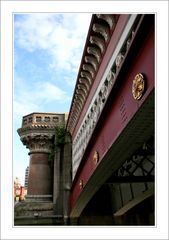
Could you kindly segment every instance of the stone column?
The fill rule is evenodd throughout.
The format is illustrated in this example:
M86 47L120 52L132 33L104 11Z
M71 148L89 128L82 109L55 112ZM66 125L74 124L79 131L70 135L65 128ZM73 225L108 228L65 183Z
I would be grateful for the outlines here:
M53 165L49 159L49 154L51 150L53 142L54 131L50 129L49 128L48 132L44 129L39 127L40 128L36 129L31 128L27 129L22 128L18 130L18 132L24 145L31 151L29 152L30 158L29 172L28 183L28 190L27 201L28 199L41 200L51 200L52 202L53 192Z
M51 166L49 165L48 154L49 153L33 153L31 154L30 155L30 171L28 181L28 195L51 195L52 193L52 182L53 175Z
M57 148L55 153L54 160L54 174L53 189L53 202L55 205L58 204L58 200L60 193L60 159L61 161L60 156L61 158L60 154L61 156L60 152L60 148Z
M63 210L64 220L64 224L67 225L69 220L69 200L70 192L72 181L72 142L71 137L69 133L67 133L65 137L64 153L63 164Z

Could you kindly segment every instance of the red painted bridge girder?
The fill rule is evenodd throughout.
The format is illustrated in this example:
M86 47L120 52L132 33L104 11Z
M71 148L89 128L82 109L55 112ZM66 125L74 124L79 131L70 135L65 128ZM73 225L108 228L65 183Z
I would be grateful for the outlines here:
M154 60L155 53L154 44L154 16L152 15L149 20L148 16L144 17L141 23L131 47L121 67L117 76L116 82L109 96L89 142L73 182L70 198L70 208L72 212L78 203L78 200L85 190L85 186L90 183L90 178L94 175L105 156L123 131L132 120L136 114L141 108L153 91L154 89L155 67ZM143 73L146 80L146 88L143 97L139 101L134 99L132 93L132 82L137 73ZM97 166L93 161L93 156L95 151L98 151L99 155L99 163ZM84 189L80 189L79 184L80 180L83 180L84 184Z

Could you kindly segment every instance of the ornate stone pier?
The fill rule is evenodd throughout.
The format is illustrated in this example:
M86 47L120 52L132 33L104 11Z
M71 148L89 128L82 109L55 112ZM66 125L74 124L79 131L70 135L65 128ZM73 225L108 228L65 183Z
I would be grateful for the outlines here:
M29 149L30 161L29 166L28 187L26 201L15 207L15 225L62 225L67 223L68 207L65 207L63 212L63 206L68 205L68 201L71 179L71 140L68 141L68 134L65 134L65 138L62 144L62 148L56 147L56 139L58 142L58 138L55 127L61 128L61 125L65 125L67 114L37 113L33 113L23 117L21 129L18 129L18 133L23 144Z
M53 136L52 131L49 133L45 133L41 127L38 131L34 131L34 133L31 137L30 135L22 137L22 141L30 150L29 154L30 156L30 171L28 181L28 194L27 199L33 197L34 199L38 198L45 199L43 200L48 199L52 197L53 181L53 173L52 164L49 158L49 155L51 151L52 147L52 142Z
M30 161L29 166L28 187L26 201L22 203L15 208L15 218L14 216L15 225L59 225L63 223L63 216L57 214L54 209L53 198L53 189L55 189L55 185L53 181L54 163L54 158L55 152L54 148L55 134L55 127L60 124L65 124L65 114L39 113L33 113L23 117L21 129L18 129L18 133L23 144L29 149Z
M39 113L33 113L23 117L22 126L18 131L18 133L23 144L30 150L29 152L30 158L28 184L28 191L27 200L42 200L40 201L51 200L52 202L53 192L53 163L49 156L52 151L52 147L54 142L55 126L60 123L64 123L64 114Z

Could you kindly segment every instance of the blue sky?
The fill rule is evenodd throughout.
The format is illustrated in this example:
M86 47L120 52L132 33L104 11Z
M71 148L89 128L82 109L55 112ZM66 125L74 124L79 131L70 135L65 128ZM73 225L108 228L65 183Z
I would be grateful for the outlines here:
M30 14L14 14L14 71L13 114L14 124L13 131L13 141L14 145L13 150L13 177L19 177L23 185L24 181L25 170L29 163L28 149L22 144L16 131L21 127L22 117L23 116L33 112L68 112L69 110L76 80L84 47L91 18L91 14L87 13L81 13L75 14L67 13L63 14L43 13L34 13Z

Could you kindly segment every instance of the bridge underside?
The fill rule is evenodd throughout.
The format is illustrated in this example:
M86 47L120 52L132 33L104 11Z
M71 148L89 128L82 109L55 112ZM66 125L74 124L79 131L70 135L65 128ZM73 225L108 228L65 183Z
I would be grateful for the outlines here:
M85 207L77 221L78 225L155 225L154 218L154 167L154 140L152 136L150 139L129 158L124 162L120 168L111 175L94 195Z
M85 186L74 208L71 213L71 224L74 225L155 225L154 208L155 203L154 186L155 157L154 136L154 91L152 91L148 98L132 120L121 134L102 160L93 175Z

